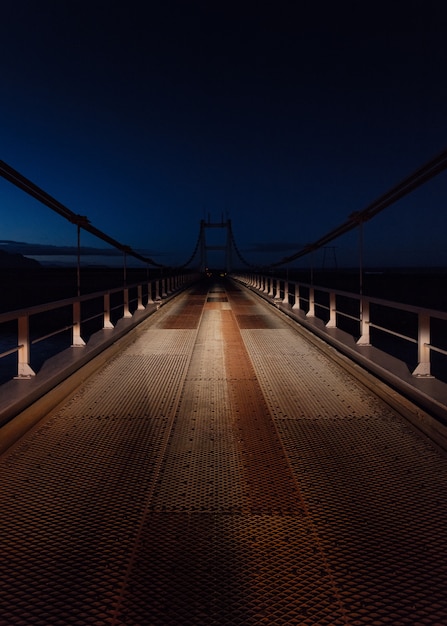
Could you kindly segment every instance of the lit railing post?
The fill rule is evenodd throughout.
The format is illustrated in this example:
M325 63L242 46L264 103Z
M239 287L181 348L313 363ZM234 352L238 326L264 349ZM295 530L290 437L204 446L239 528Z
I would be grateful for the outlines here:
M309 308L307 313L306 314L307 317L315 317L315 307L314 292L314 288L310 286L309 291Z
M113 329L114 327L111 321L110 314L111 313L110 308L110 293L105 293L103 299L103 305L104 309L103 318L103 328L106 329Z
M328 322L326 323L326 327L329 328L336 328L336 297L335 292L330 292L329 297L329 312L330 314Z
M138 285L137 289L138 297L138 303L137 310L142 310L145 308L142 303L142 285Z
M129 291L127 287L123 289L123 295L124 305L123 316L124 318L128 318L132 317L129 307Z
M269 278L268 276L264 276L264 286L263 293L268 294L269 292Z
M148 297L147 301L147 305L152 304L153 304L152 293L152 282L148 282L147 287Z
M269 279L270 283L270 287L268 292L268 296L271 297L275 296L274 295L274 281L273 277L270 277Z
M75 301L73 304L73 316L72 339L72 347L81 347L85 346L85 343L81 336L81 305L80 301Z
M370 312L369 301L361 297L360 304L360 336L356 344L362 346L370 346Z
M161 294L162 298L166 298L167 297L166 288L166 279L163 278L161 282Z
M35 374L30 365L30 348L29 325L29 320L28 315L23 315L18 318L18 370L16 378L19 379L28 379L36 375Z
M418 364L416 368L413 372L413 376L422 377L431 377L430 356L430 316L421 312L418 316Z
M288 281L285 281L284 286L284 296L282 302L282 304L289 305L289 296L288 285Z
M299 284L297 283L295 283L294 291L295 295L295 299L294 304L292 308L294 310L299 310L300 308L299 288Z
M160 288L159 290L160 281L157 279L155 282L155 299L156 301L160 300Z

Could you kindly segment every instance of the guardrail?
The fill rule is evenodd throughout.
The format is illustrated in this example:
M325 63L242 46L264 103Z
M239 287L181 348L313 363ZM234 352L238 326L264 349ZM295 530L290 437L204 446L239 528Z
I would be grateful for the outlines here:
M439 378L447 382L447 311L443 312L338 290L273 277L254 274L240 274L232 276L249 287L258 291L267 298L309 318L319 318L327 328L337 328L350 334L358 346L374 346L395 356L396 343L403 342L413 347L414 355L408 350L399 350L406 353L406 358L396 357L407 362L413 377L423 378L438 377L433 374L432 362L434 353L442 359L442 364L436 367L446 375ZM395 346L390 348L392 342L383 340L384 336L393 337Z
M70 346L76 348L83 348L86 344L83 335L83 329L89 323L95 322L97 329L113 329L120 319L132 317L134 312L152 305L156 307L169 295L187 286L196 280L197 274L184 274L122 287L105 291L92 293L77 297L47 303L27 308L0 314L0 339L2 329L7 329L6 335L11 343L0 355L0 360L13 354L17 355L16 371L11 373L11 378L28 379L34 377L36 373L32 367L32 347L39 343L64 333L70 333ZM35 331L30 333L30 324L32 320L37 320Z

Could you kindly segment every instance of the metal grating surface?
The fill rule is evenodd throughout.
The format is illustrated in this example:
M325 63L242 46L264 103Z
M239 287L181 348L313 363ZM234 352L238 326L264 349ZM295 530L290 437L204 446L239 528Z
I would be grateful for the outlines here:
M195 329L198 327L204 303L206 298L206 294L196 293L190 295L190 296L187 300L181 299L174 302L168 314L163 315L158 327L168 329Z
M0 460L1 553L0 624L32 625L223 624L245 625L447 624L447 527L446 516L447 460L400 417L274 315L264 328L252 321L267 317L265 306L248 293L228 288L228 302L208 300L207 294L225 292L222 284L198 288L168 303L137 329L135 342L80 388L68 402L46 418Z
M239 314L237 317L237 321L240 329L258 329L277 328L281 328L279 320L270 317L266 315Z

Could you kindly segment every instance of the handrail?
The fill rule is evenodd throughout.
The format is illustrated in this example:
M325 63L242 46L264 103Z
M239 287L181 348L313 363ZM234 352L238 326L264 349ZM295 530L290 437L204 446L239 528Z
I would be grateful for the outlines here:
M415 305L405 304L398 302L379 298L371 296L365 296L352 292L340 290L335 290L332 288L314 285L307 283L299 283L295 281L287 281L283 278L274 278L274 280L278 280L282 282L288 282L289 284L297 284L301 287L308 288L312 288L320 292L329 293L335 293L339 296L346 297L350 299L359 301L366 298L371 304L375 304L405 311L418 314L423 312L439 319L447 320L447 311L443 311L422 307ZM300 296L302 299L307 300L307 299ZM273 278L269 276L268 278Z
M181 274L170 277L168 283L165 278L156 279L134 284L41 304L4 313L0 313L0 325L13 321L17 321L17 330L16 345L0 354L0 360L14 353L18 354L16 375L13 377L20 379L30 379L36 375L31 366L31 347L36 344L49 338L66 331L71 331L71 346L75 348L81 348L86 345L81 332L81 326L94 319L102 317L102 329L109 329L114 328L110 318L111 312L122 308L122 312L118 319L132 316L128 305L136 306L135 310L143 309L150 305L157 308L162 300L171 293L182 289L196 280L198 274ZM59 328L33 339L30 338L29 322L35 315L52 312L67 307L71 307L72 322ZM92 301L103 298L103 311L81 319L81 303ZM110 295L122 293L122 300L118 305L111 307L110 302ZM129 293L130 289L138 289L136 298L129 299ZM147 287L145 299L145 305L143 305L143 286Z
M267 299L271 298L273 302L289 306L295 311L301 311L308 318L319 318L317 309L329 310L329 319L326 323L327 328L339 328L339 317L349 318L358 324L358 336L352 335L358 346L373 346L375 339L369 330L374 329L396 337L417 346L417 365L412 372L413 377L424 378L433 378L431 362L431 351L447 357L447 351L440 346L434 345L431 336L431 319L447 321L447 312L397 302L335 289L313 285L261 274L252 273L233 275L237 280L262 293ZM415 315L417 319L417 337L412 337L385 326L382 321L370 318L380 315L384 308L397 310ZM337 307L337 300L341 297L357 302L358 310L358 315L346 312ZM315 301L315 293L324 293L329 294L329 306ZM301 294L302 287L309 291L309 298L304 298ZM301 301L306 302L307 310L302 308ZM375 305L378 311L371 311L371 305Z
M55 301L52 301L26 308L18 309L2 313L0 313L0 323L12 321L25 314L32 315L39 313L47 312L51 310L71 305L75 302L83 302L102 297L106 294L122 293L124 289L130 289L135 288L143 284L151 284L156 282L160 279L152 280L142 283L135 283L128 285L102 291L94 292L82 295Z

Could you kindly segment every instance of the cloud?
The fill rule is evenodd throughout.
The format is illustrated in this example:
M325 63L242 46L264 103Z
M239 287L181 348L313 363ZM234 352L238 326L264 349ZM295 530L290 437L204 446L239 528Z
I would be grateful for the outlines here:
M21 254L25 256L75 256L79 253L77 247L73 246L62 246L12 241L13 240L0 240L0 250L13 254ZM102 248L81 246L80 251L81 255L95 256L122 257L122 252L113 248ZM145 251L138 251L142 254L146 254L151 255L156 253Z

